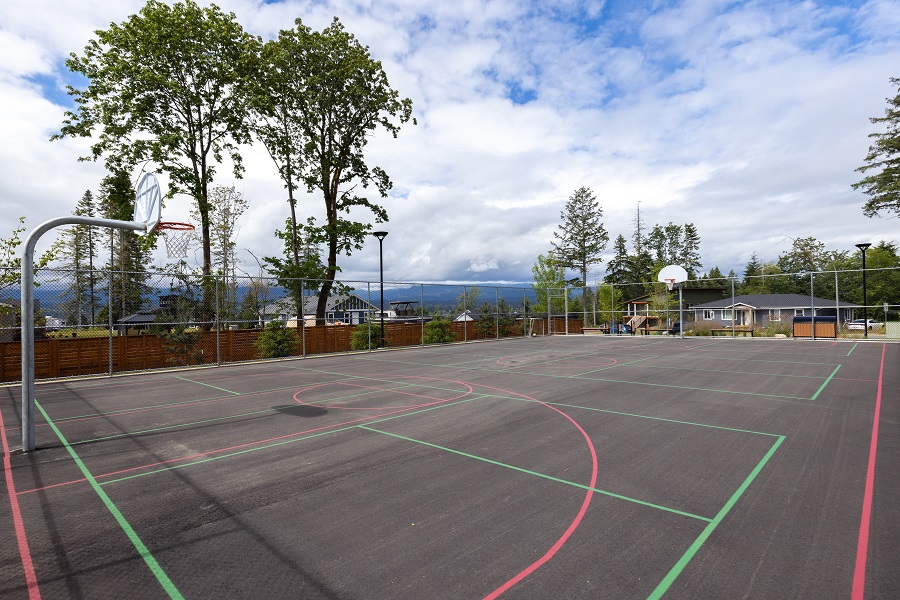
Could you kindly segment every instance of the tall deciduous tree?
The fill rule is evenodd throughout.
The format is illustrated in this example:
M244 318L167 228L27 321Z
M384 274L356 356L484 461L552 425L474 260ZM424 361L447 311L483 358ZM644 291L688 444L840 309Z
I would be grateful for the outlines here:
M582 288L582 305L584 322L587 323L588 290L587 285L588 272L591 266L602 262L602 254L610 239L602 221L603 211L592 191L584 186L574 192L565 205L565 210L561 212L561 222L554 234L557 241L552 244L558 253L564 266L577 271L581 277L579 283Z
M218 185L212 187L209 194L210 247L213 263L224 279L224 291L220 296L223 301L222 308L226 315L232 315L237 309L236 255L237 221L248 208L248 202L234 186L224 186ZM201 218L196 208L190 215L197 221Z
M96 32L97 38L90 41L81 57L73 53L66 63L71 70L89 79L86 89L68 88L77 105L76 112L67 112L61 132L53 137L96 137L87 160L104 157L111 172L126 170L137 164L151 160L170 176L170 193L181 192L193 197L200 215L203 246L203 275L211 274L209 190L217 165L227 153L233 165L234 176L239 178L244 170L238 144L251 142L242 85L248 77L256 39L244 32L233 14L224 14L217 6L201 7L191 0L170 5L152 0L125 22Z
M863 211L866 216L872 217L883 211L900 215L900 78L890 78L891 85L898 86L898 93L892 98L887 99L888 104L884 116L869 119L874 124L885 124L886 131L879 133L873 133L868 136L874 140L865 159L866 164L855 170L862 173L874 172L851 186L855 189L860 189L871 198L863 205Z
M368 142L376 131L383 130L396 138L402 124L411 119L412 101L401 97L390 85L380 62L372 59L367 49L335 19L323 32L313 32L297 20L295 29L279 38L279 43L292 45L296 59L290 62L292 76L296 79L296 94L300 103L292 119L302 138L302 157L296 164L300 179L309 192L318 191L322 193L325 205L325 222L322 229L327 256L325 278L320 288L316 312L318 318L324 318L327 300L333 289L338 266L337 255L360 249L372 225L347 219L351 209L359 207L370 210L378 224L389 219L384 208L356 192L357 186L373 186L381 197L385 197L393 185L384 169L367 163L365 153Z

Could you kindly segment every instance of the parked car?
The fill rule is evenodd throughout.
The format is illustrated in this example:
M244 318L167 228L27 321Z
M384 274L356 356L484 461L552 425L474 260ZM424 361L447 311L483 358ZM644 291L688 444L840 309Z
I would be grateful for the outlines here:
M872 319L856 319L846 323L846 329L851 330L864 330L867 325L869 330L879 329L884 327L884 323L878 322Z

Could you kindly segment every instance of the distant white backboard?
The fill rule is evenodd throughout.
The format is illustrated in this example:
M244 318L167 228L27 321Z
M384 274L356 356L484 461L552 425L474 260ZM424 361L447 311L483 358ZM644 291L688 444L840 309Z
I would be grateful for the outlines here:
M687 281L688 275L685 269L678 265L670 265L663 268L658 275L658 281L669 284L675 284Z
M145 173L141 179L136 190L136 194L133 221L136 223L142 223L146 225L146 231L139 230L136 232L142 235L152 232L160 221L161 213L162 196L161 189L156 177L153 173Z

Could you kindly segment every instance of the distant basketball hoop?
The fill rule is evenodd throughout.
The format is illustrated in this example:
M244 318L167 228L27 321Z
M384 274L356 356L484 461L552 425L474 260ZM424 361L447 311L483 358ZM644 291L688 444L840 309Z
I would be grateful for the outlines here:
M192 239L195 228L193 225L187 223L171 222L159 222L156 227L156 230L160 231L163 237L166 247L168 258L185 258Z

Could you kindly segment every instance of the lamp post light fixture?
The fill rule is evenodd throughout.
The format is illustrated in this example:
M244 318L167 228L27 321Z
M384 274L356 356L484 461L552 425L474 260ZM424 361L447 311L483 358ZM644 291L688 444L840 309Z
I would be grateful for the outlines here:
M867 300L867 288L866 265L866 250L872 245L869 243L860 243L855 246L860 249L862 254L862 272L863 294L863 325L864 337L868 338Z
M382 250L383 246L382 241L389 233L385 231L376 231L372 233L379 240L379 253L380 275L380 320L381 330L379 347L384 347L385 343L384 336L384 289L383 266L383 254Z

